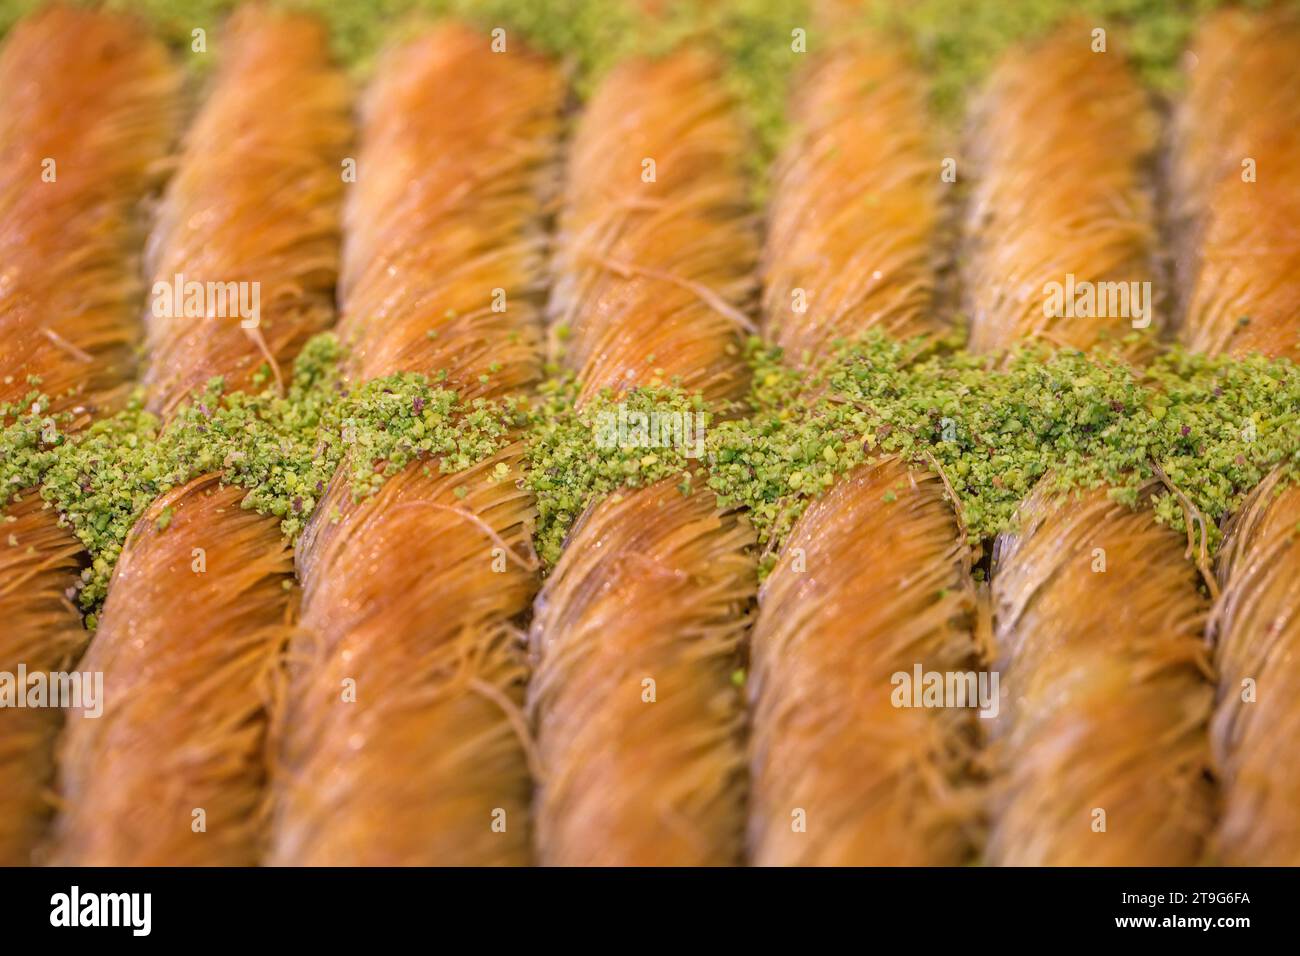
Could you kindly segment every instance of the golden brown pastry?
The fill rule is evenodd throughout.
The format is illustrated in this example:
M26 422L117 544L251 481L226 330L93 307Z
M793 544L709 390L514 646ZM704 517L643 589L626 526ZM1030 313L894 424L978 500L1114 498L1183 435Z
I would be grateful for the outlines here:
M764 335L796 363L822 355L835 342L876 328L900 339L944 330L937 309L937 240L942 218L941 157L927 124L923 82L908 60L882 42L865 40L826 54L799 82L788 111L794 137L781 156L775 172L763 261Z
M957 786L974 744L973 710L895 708L892 677L897 672L974 670L974 590L970 576L970 553L938 475L891 458L859 467L809 506L793 530L763 587L751 648L751 803L748 844L753 863L779 865L956 865L968 855L972 800ZM901 338L938 333L936 257L941 217L940 159L927 128L924 86L906 60L881 45L864 41L829 55L801 84L791 110L797 132L777 170L765 257L765 332L796 362L825 353L835 341L877 328ZM795 289L806 296L806 311L793 309Z
M179 79L160 44L140 35L139 24L131 18L54 6L17 24L0 54L0 225L0 402L18 401L36 386L52 397L54 409L73 412L80 424L119 401L133 371L141 298L138 255L144 236L136 205L154 185L177 123ZM66 670L77 660L86 638L74 593L82 563L82 547L31 488L5 509L0 561L0 670L13 674L22 663L30 673ZM0 718L0 865L26 864L47 823L54 737L63 717L57 710L4 708Z
M1294 186L1300 163L1300 18L1293 10L1248 16L1239 11L1225 11L1205 20L1190 54L1189 88L1181 108L1175 167L1178 205L1183 208L1188 239L1181 259L1188 298L1182 340L1194 351L1242 355L1253 351L1300 360L1300 284L1295 280L1300 267L1300 194Z
M996 669L1005 695L988 758L992 773L988 861L1005 865L1190 865L1198 860L1211 821L1204 725L1211 702L1200 632L1206 608L1182 536L1155 524L1150 511L1114 503L1104 488L1058 498L1038 490L1020 507L1017 529L996 541L992 581ZM978 128L982 159L970 235L972 268L963 278L974 302L972 342L985 349L1001 349L1032 338L1081 349L1128 328L1131 316L1056 318L1042 315L1044 282L1063 282L1068 273L1087 281L1154 281L1150 259L1155 227L1151 201L1142 184L1141 166L1154 141L1153 120L1140 87L1113 44L1107 53L1092 53L1089 30L1068 26L1028 52L1013 51L996 71Z
M537 600L530 641L537 664L528 697L537 735L540 781L536 804L538 857L541 864L592 865L731 864L741 859L744 798L743 714L738 690L731 682L753 586L752 532L745 518L699 487L685 497L674 479L616 494L592 505L570 531L566 547ZM687 49L657 61L630 61L615 69L596 91L579 123L572 149L560 226L553 319L571 330L563 360L579 377L584 402L602 390L674 381L713 400L742 398L748 383L739 345L757 252L740 165L746 141L712 60Z
M1183 338L1193 349L1242 355L1254 352L1300 360L1300 193L1296 189L1300 159L1300 18L1293 10L1262 13L1222 12L1206 19L1193 46L1188 92L1181 108L1178 166L1181 205L1196 213L1186 259L1191 292ZM1300 774L1291 750L1296 724L1294 694L1300 683L1300 623L1295 614L1300 595L1300 490L1275 472L1264 480L1229 523L1219 562L1220 594L1208 622L1220 680L1210 740L1222 788L1220 815L1210 854L1214 862L1242 865L1300 865Z
M994 555L993 586L997 655L994 665L1006 694L989 756L994 773L988 860L1001 865L1190 865L1198 861L1211 820L1205 732L1210 696L1201 630L1206 609L1182 537L1155 523L1149 511L1110 501L1104 487L1062 501L1037 491L1020 507L1018 532L1000 537Z
M1103 340L1114 341L1144 325L1152 335L1161 327L1156 291L1154 204L1147 173L1157 141L1157 123L1146 93L1113 44L1105 54L1092 52L1089 29L1075 22L1034 45L1012 51L1001 59L973 113L971 151L976 180L969 201L963 283L971 319L970 348L980 352L1000 352L1027 341L1085 349ZM1082 283L1138 284L1127 305L1100 294L1090 306ZM1060 301L1053 301L1047 290L1051 284L1059 285ZM1150 351L1150 343L1131 348L1136 356Z
M221 485L221 474L206 474L164 495L144 512L119 558L97 633L81 667L104 675L106 698L103 716L88 719L72 711L60 754L61 815L55 857L59 863L91 865L249 865L259 860L260 807L265 797L267 714L280 647L291 633L293 561L278 518L240 509L244 488ZM317 21L249 6L236 13L226 27L220 71L189 135L151 240L155 280L169 286L178 272L188 281L260 285L259 324L249 329L249 311L194 318L151 308L147 318L151 366L146 378L153 407L168 411L213 375L224 375L230 390L248 387L252 372L270 361L286 367L307 337L332 323L342 185L339 166L349 138L347 83L328 57L325 33Z
M289 702L279 726L270 863L290 865L519 865L530 861L528 732L521 710L526 671L516 623L536 589L536 566L529 543L536 510L530 494L518 485L524 450L518 441L465 472L443 475L435 462L415 462L360 502L342 473L331 484L298 551L304 592L300 631L291 644ZM518 46L495 54L485 34L449 23L387 54L365 101L357 181L346 208L340 334L348 349L352 382L398 372L445 373L464 399L518 394L541 379L539 302L544 270L543 220L564 92L561 70ZM505 311L493 310L496 289L504 293ZM507 480L490 478L498 467L507 469Z

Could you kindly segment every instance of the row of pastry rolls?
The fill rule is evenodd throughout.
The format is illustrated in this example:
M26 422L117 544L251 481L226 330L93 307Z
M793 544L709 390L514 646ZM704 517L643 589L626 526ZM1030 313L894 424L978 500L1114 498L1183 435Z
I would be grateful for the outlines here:
M1237 355L1253 353L1300 359L1300 106L1300 19L1293 10L1256 14L1228 11L1206 19L1189 54L1189 87L1178 117L1174 182L1190 240L1181 253L1188 305L1181 335L1190 349ZM1209 737L1222 794L1210 859L1224 864L1294 865L1300 862L1300 777L1293 751L1297 723L1295 697L1300 691L1300 491L1276 472L1267 477L1229 522L1218 568L1221 591L1209 621L1219 685Z
M536 506L521 484L522 442L516 440L465 472L443 473L434 461L414 461L365 500L357 500L341 468L299 546L298 567L304 590L300 630L290 647L288 705L276 735L276 773L269 862L280 864L520 864L530 861L530 738L522 711L526 672L517 624L537 586L530 541ZM521 395L541 380L540 298L545 265L543 228L565 88L559 68L516 45L494 53L486 34L449 23L391 51L380 64L364 104L357 181L346 206L339 334L348 352L348 376L353 383L405 371L441 377L466 400Z
M24 21L11 32L0 55L0 334L0 403L18 402L37 387L53 398L52 410L72 413L79 423L114 408L133 375L141 301L139 250L144 228L137 204L154 187L179 119L179 78L159 43L139 37L134 19L54 6ZM20 664L30 673L66 670L76 661L87 638L75 600L83 561L81 545L34 489L5 489L18 492L6 509L0 542L0 670L14 674ZM28 863L48 821L55 735L62 719L55 709L0 709L0 865Z
M858 466L810 504L791 532L762 592L752 639L750 676L752 805L749 816L750 859L758 864L955 865L969 854L974 801L961 785L975 740L968 710L894 708L892 675L898 672L966 670L974 665L974 592L969 550L939 475L893 458ZM815 363L835 342L874 329L905 339L940 332L937 268L943 185L920 78L901 55L882 42L863 40L830 53L801 82L789 111L797 132L777 168L764 259L765 334L797 364Z
M1006 694L987 756L991 770L989 862L1016 865L1185 865L1198 861L1211 819L1205 729L1211 695L1200 636L1207 608L1181 536L1155 523L1149 509L1112 501L1105 487L1059 496L1040 486L1019 508L1017 530L996 540L992 576L995 648L992 662ZM1134 282L1157 288L1153 258L1157 221L1147 176L1156 144L1156 120L1146 94L1117 50L1095 52L1087 29L1075 22L1037 45L1004 57L974 115L976 178L967 224L968 266L963 278L971 306L972 346L988 351L1035 341L1077 349L1108 342L1137 357L1151 352L1150 330L1132 343L1123 337L1134 328L1160 328L1152 295L1142 315L1047 315L1043 292L1049 282Z
M548 864L731 864L741 860L744 802L743 706L732 680L753 588L752 531L737 509L721 507L700 480L687 495L670 479L596 500L578 517L535 605L530 642L536 665L528 695L538 746L537 844L539 861ZM690 47L657 61L633 60L615 69L596 90L579 121L571 146L557 241L552 321L569 329L563 360L581 382L580 405L607 391L617 396L630 387L673 382L714 402L739 399L748 385L740 339L757 250L742 164L746 138L712 59Z
M625 491L587 509L536 603L531 641L536 670L525 714L518 622L537 584L528 539L534 507L517 480L524 452L518 442L457 476L417 462L360 502L340 470L297 555L305 590L302 627L290 640L288 703L271 736L274 799L270 860L287 863L527 862L531 773L535 779L536 851L541 862L735 862L741 858L745 792L740 700L730 681L747 621L753 541L743 516L673 482ZM969 713L892 708L888 675L901 669L966 670L973 664L971 557L939 475L889 459L855 469L804 512L762 592L752 645L749 858L770 863L958 863L972 851L971 798L962 785L975 736ZM997 546L995 662L1009 694L993 734L990 859L999 862L1193 862L1209 829L1203 656L1195 640L1205 609L1180 539L1096 490L1060 503L1039 492ZM449 25L388 55L367 101L358 179L347 207L341 326L354 385L396 371L442 374L466 397L517 395L536 383L545 201L563 86L555 67L520 51L493 53L478 33ZM274 522L239 510L240 494L209 474L153 505L125 551L89 662L127 691L100 723L76 720L66 746L65 860L247 862L259 859L268 679L289 633L291 558ZM708 57L693 51L621 66L601 85L578 126L563 200L552 309L584 397L670 379L719 401L744 393L739 344L755 251L738 163L745 139ZM238 16L224 67L197 123L150 246L156 276L262 277L265 321L256 334L217 323L149 323L151 404L165 413L213 373L242 388L268 356L281 366L329 318L346 92L309 24L250 12ZM1130 316L1084 321L1040 312L1045 282L1152 279L1155 217L1146 181L1155 119L1120 57L1089 51L1086 31L1067 31L1005 60L975 116L977 181L968 224L966 279L974 346L994 354L1025 341L1084 347L1127 331ZM792 115L800 130L779 167L763 273L765 331L797 363L814 363L836 339L876 327L898 337L936 332L938 182L916 75L890 50L864 43L828 56L803 82ZM1223 29L1200 47L1207 69L1186 110L1234 131L1230 150L1187 149L1183 179L1197 237L1187 335L1217 336L1215 348L1287 350L1288 238L1284 188L1242 192L1214 166L1246 149L1269 170L1289 157L1285 118L1244 122L1207 92L1248 30ZM1236 524L1214 619L1225 669L1214 746L1229 789L1219 852L1286 851L1285 797L1258 719L1233 696L1242 675L1286 680L1288 514L1268 483ZM239 66L262 79L260 103L283 94L288 125L251 119ZM193 546L229 571L194 587ZM1284 88L1295 69L1249 44ZM1244 230L1265 222L1264 254ZM192 701L177 720L163 695ZM77 548L56 558L71 576Z
M220 472L203 475L163 495L145 510L118 559L99 627L80 667L104 674L105 710L97 719L71 712L59 759L61 804L54 859L63 863L102 865L252 864L259 859L267 769L265 741L274 671L293 610L292 553L276 518L240 508L245 489L223 484ZM154 279L169 287L178 274L188 282L248 283L260 286L260 316L255 326L239 315L173 316L158 308L147 311L148 403L166 417L198 386L219 375L231 391L252 386L254 373L270 364L277 379L308 337L332 324L342 186L339 166L350 136L348 86L328 57L325 33L315 21L249 5L230 18L218 44L219 69L187 137L148 247Z

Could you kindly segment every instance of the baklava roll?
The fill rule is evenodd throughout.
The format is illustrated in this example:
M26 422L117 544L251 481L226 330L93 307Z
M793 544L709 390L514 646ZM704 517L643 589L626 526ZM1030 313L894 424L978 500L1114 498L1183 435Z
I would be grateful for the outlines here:
M50 396L50 411L70 413L76 426L118 404L133 374L141 300L139 253L145 237L139 202L155 187L179 118L179 77L161 44L144 35L135 19L55 5L15 25L0 55L0 313L0 404L21 403L32 390ZM84 560L81 545L34 489L7 489L0 545L0 671L60 672L74 665L87 637L75 599ZM63 718L57 709L0 709L0 865L27 864L48 822L55 736Z
M443 472L436 461L416 460L359 501L343 467L328 489L300 545L298 559L304 589L300 632L290 646L288 703L278 729L271 863L289 865L483 865L529 863L530 737L522 711L526 666L517 622L536 591L536 562L530 547L537 508L522 483L523 441L513 440L485 460L459 472ZM490 34L447 23L385 55L364 103L357 180L346 207L339 335L348 351L348 376L353 384L401 372L422 373L468 401L521 396L542 377L540 305L545 277L545 216L553 179L565 85L559 68L510 40L506 52L493 52Z
M1147 94L1113 44L1106 52L1094 52L1090 28L1076 20L1037 43L1005 53L973 108L969 149L975 178L966 216L963 286L971 323L970 348L977 352L1002 352L1025 342L1086 349L1102 341L1115 344L1135 329L1147 329L1144 341L1127 348L1135 356L1147 355L1160 323L1154 295L1156 223L1152 173L1159 126Z
M280 648L289 636L295 598L292 551L276 517L240 508L246 489L224 484L218 471L168 491L145 510L122 550L94 639L81 667L104 675L104 712L95 719L71 712L59 759L61 815L57 829L56 862L83 865L251 865L260 859L267 767L265 748L270 700ZM155 283L147 317L149 403L166 416L213 376L223 376L227 391L252 388L259 369L268 385L283 372L307 338L331 325L340 246L341 163L350 136L348 83L329 58L325 31L316 20L249 5L226 24L218 72L185 143L151 238L150 257ZM206 315L175 310L178 282L182 293L202 283Z
M891 457L859 466L810 505L796 524L760 593L750 670L752 800L748 844L753 863L781 865L956 865L969 855L973 800L960 785L974 744L973 710L898 708L892 702L895 673L966 671L975 668L970 550L938 474ZM796 365L810 364L839 341L875 329L903 339L940 333L938 260L943 216L941 162L927 119L924 85L908 61L878 41L860 41L832 53L800 82L790 113L796 132L777 168L764 261L764 334Z
M1223 11L1204 20L1189 57L1190 71L1175 159L1180 207L1195 211L1187 260L1191 293L1182 334L1190 349L1241 356L1254 353L1300 361L1300 57L1300 17L1293 9L1264 12ZM1218 691L1210 738L1222 790L1220 816L1211 849L1214 862L1241 865L1300 865L1300 772L1291 750L1300 722L1294 696L1300 689L1300 491L1280 469L1267 476L1228 523L1218 568L1221 591L1208 623L1218 672Z
M1211 822L1205 729L1211 694L1200 636L1206 609L1182 536L1157 524L1144 498L1136 510L1112 500L1104 487L1055 496L1040 486L1019 509L1017 529L997 538L993 562L994 663L1006 696L992 728L989 862L1007 865L1190 865L1198 860ZM1145 94L1112 42L1107 52L1094 52L1090 29L1073 22L1027 50L1011 51L995 71L975 125L980 177L969 222L970 268L963 280L974 307L972 341L980 349L1002 349L1035 339L1054 346L1086 348L1136 328L1156 329L1153 256L1155 206L1142 180L1157 128ZM1100 283L1114 283L1129 290L1128 309L1117 308ZM1107 315L1089 309L1082 282L1093 283L1094 306L1106 301ZM1050 308L1054 282L1066 291L1064 311ZM1124 350L1131 356L1150 349L1140 343Z
M574 523L560 557L537 599L530 640L536 666L528 695L536 728L540 779L536 804L538 860L553 865L682 865L739 863L742 853L745 782L741 698L732 678L754 588L753 533L741 512L720 506L701 480L685 495L674 478L596 500ZM564 361L581 383L580 405L607 391L618 395L631 386L675 383L711 402L740 399L749 383L740 348L757 251L741 163L747 140L711 57L687 48L656 61L632 60L618 66L598 87L579 122L571 152L560 225L552 321L568 330Z

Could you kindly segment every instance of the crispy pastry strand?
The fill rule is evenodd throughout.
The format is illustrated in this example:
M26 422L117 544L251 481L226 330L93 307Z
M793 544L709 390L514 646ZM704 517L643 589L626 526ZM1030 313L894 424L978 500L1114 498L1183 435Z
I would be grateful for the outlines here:
M1027 341L1081 348L1127 335L1138 317L1131 297L1127 311L1114 307L1104 291L1091 308L1084 301L1061 302L1060 315L1046 315L1049 284L1089 283L1139 283L1155 291L1153 255L1155 220L1147 169L1157 141L1157 122L1144 91L1116 49L1094 54L1088 28L1075 22L1037 44L1005 55L974 110L971 152L976 179L968 207L966 267L963 282L971 318L970 347L977 352L1000 352ZM1152 330L1160 328L1154 295L1146 303ZM1130 350L1137 356L1150 348L1139 345Z
M922 82L907 60L881 42L864 41L828 54L800 81L789 109L796 135L777 163L763 260L764 335L795 361L815 360L836 342L876 328L900 339L943 331L936 309L936 240L942 212L938 161L928 128Z
M1199 639L1206 612L1181 537L1154 523L1149 512L1111 501L1102 488L1062 502L1037 491L1021 506L1019 532L998 538L993 575L994 609L998 654L994 665L1005 693L989 760L996 773L987 859L1001 865L1190 865L1198 860L1210 819L1205 728L1210 702L1205 651Z
M1241 355L1254 351L1300 360L1300 205L1300 190L1295 189L1300 164L1300 16L1294 10L1250 15L1227 10L1205 20L1192 50L1188 93L1180 107L1174 183L1188 241L1182 247L1181 272L1189 297L1183 331L1184 342L1195 351Z

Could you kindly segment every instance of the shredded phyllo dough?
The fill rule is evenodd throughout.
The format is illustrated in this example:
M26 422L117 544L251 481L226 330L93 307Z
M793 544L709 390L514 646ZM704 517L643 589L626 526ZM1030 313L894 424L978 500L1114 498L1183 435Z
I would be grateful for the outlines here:
M1261 15L1224 10L1204 20L1188 58L1197 64L1175 123L1174 205L1185 237L1177 259L1186 311L1182 337L1188 348L1237 355L1254 352L1297 359L1300 349L1295 320L1300 309L1300 249L1295 225L1300 209L1295 171L1300 168L1300 15L1281 6ZM1293 481L1294 460L1287 458L1257 486L1228 522L1217 570L1221 592L1206 627L1220 686L1208 732L1222 797L1209 857L1225 865L1295 864L1300 857L1300 774L1291 753L1297 719L1295 650L1300 621L1294 613L1300 577L1300 489Z
M1126 52L1145 81L1158 90L1169 91L1179 88L1183 78L1178 61L1201 13L1225 4L1225 0L1193 0L1187 3L1172 3L1167 0L1018 0L1014 2L989 2L985 0L910 0L905 4L888 0L868 0L870 18L878 28L898 30L914 40L930 81L936 107L941 114L951 115L959 111L968 95L1014 43L1049 33L1062 19L1072 16L1091 24L1125 25ZM1246 0L1241 6L1263 8L1275 0Z
M342 461L296 551L302 614L286 651L287 703L272 732L272 815L266 859L275 865L522 864L529 861L530 742L521 712L526 671L516 623L536 591L536 564L530 553L533 501L517 482L523 449L511 399L529 392L541 378L540 298L544 283L545 223L565 89L560 68L516 40L494 53L486 33L448 22L390 50L362 100L357 179L346 206L338 336L347 346L346 380L359 386L338 414ZM338 708L342 685L360 687L364 706Z
M640 441L641 413L611 400L641 388L697 393L710 404L740 401L749 385L740 347L752 299L758 243L742 164L749 141L715 57L691 44L667 59L636 58L611 71L593 95L574 133L558 225L550 313L563 365L575 375L575 408L590 421L596 450L614 453L629 490L611 495L588 494L581 484L609 482L604 465L580 475L549 474L565 485L578 478L558 509L580 505L560 552L535 603L528 638L535 662L527 702L536 731L541 784L535 799L537 859L550 865L732 864L742 858L743 786L742 700L731 680L753 593L752 531L736 509L720 507L712 493L672 475L656 482L657 445ZM667 411L651 420L661 425L684 414ZM629 694L632 674L644 676Z
M47 466L51 442L63 431L119 408L130 387L139 335L139 252L144 224L137 205L155 186L179 121L179 77L162 45L142 33L133 19L52 4L9 33L0 54L0 261L4 264L0 308L0 425L19 425L0 437L0 469L5 475L0 501L23 496L4 509L0 555L0 674L25 666L32 673L66 668L79 658L88 636L71 601L84 558L79 542L31 487ZM5 708L0 713L0 866L30 862L50 814L54 740L63 718L58 709Z
M1199 635L1207 603L1197 587L1196 569L1180 555L1196 553L1191 529L1187 541L1155 521L1146 500L1159 481L1135 495L1123 470L1115 482L1067 495L1049 471L1017 509L1017 527L994 542L991 581L991 668L1013 688L989 735L986 806L990 827L986 859L1000 865L1111 863L1192 864L1200 855L1210 810L1203 728L1211 694ZM974 252L962 277L973 302L971 346L985 352L1045 343L1092 349L1110 339L1114 352L1134 359L1153 348L1157 301L1154 296L1155 205L1141 179L1155 130L1145 94L1121 56L1093 54L1101 38L1082 44L1088 25L1074 20L1029 49L1004 58L990 83L975 134L984 138L975 206L967 217ZM1109 445L1107 411L1120 418L1130 408L1121 367L1120 392L1101 408L1086 406L1070 421L1063 471L1078 469L1073 443L1092 443L1103 469L1121 448ZM1024 308L1036 293L1078 280L1130 291L1129 302L1094 310L1084 295L1068 308ZM1207 533L1201 532L1197 564L1209 583ZM1148 408L1159 422L1169 414L1159 395ZM1148 335L1115 342L1131 324ZM1094 132L1074 126L1073 120L1103 124ZM1140 685L1158 686L1156 693L1133 692ZM1112 834L1098 847L1095 832Z
M328 23L335 49L342 60L368 67L385 40L396 30L413 30L402 15L455 16L517 32L541 52L564 57L574 64L578 91L586 94L609 67L630 55L667 52L687 36L715 36L729 55L728 84L741 100L751 125L774 144L785 124L785 102L779 82L797 62L791 56L791 30L812 23L810 0L731 0L709 3L614 3L597 0L387 0L379 17L371 3L339 3L334 0L279 0L283 6L313 11ZM911 43L929 77L928 84L940 115L955 116L967 97L1010 45L1043 34L1071 14L1126 29L1126 50L1146 81L1159 90L1173 90L1182 82L1178 59L1200 14L1233 0L1197 0L1185 4L1162 0L1018 0L1015 4L985 0L867 0L859 4L841 3L851 14L836 19L836 36L867 29L895 33ZM153 20L163 34L179 45L190 46L195 23L211 23L236 5L236 0L109 0L109 6L126 7ZM39 1L21 0L0 12L0 28ZM1266 8L1272 0L1247 0L1240 6Z
M973 555L938 476L890 454L849 470L806 507L781 541L767 539L770 569L760 592L744 684L749 705L751 798L748 813L748 848L754 865L955 865L969 859L978 805L968 784L978 721L972 709L900 707L894 681L899 673L966 671L975 664ZM935 142L922 79L893 44L868 37L841 47L804 75L791 108L800 125L776 169L765 253L764 331L770 343L785 349L799 367L813 372L841 347L843 338L871 330L898 339L943 333L950 325L942 300L943 193L949 188L934 173ZM795 827L791 807L804 808L834 826ZM832 451L838 465L848 462L843 451Z

